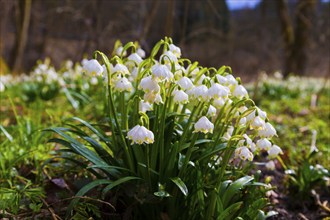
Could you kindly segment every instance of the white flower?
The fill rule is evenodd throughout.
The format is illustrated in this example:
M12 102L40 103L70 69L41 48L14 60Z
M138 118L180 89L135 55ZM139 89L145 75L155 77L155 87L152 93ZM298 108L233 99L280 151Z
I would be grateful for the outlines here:
M267 151L271 148L272 144L271 143L268 139L264 138L259 140L258 140L256 144L257 148L261 150L267 150Z
M128 75L129 73L129 71L125 65L118 63L113 67L113 68L111 72L116 73L118 73L124 75Z
M248 93L246 89L241 85L237 85L234 90L233 92L233 96L240 98L245 97L249 94Z
M225 76L225 77L227 80L227 85L237 85L238 83L234 76L230 74L228 75Z
M139 111L144 112L145 114L145 112L153 110L152 104L148 104L150 103L143 101L145 100L141 100L139 103Z
M158 64L156 64L152 66L151 70L153 75L160 79L161 80L169 80L173 78L174 77L172 72L168 69L166 65Z
M250 121L252 121L257 115L264 120L267 118L267 114L266 112L261 110L260 108L256 107L256 109L247 116L247 120Z
M181 56L181 49L175 45L174 44L170 44L169 46L169 50L178 58L182 57Z
M202 132L206 134L207 133L213 133L214 126L213 123L210 122L207 117L204 116L202 117L195 123L194 127L194 129L195 127L194 132Z
M135 143L140 145L144 143L149 144L153 143L154 141L154 133L143 126L137 125L131 129L127 134L128 139L132 141L131 145Z
M276 131L274 127L268 122L267 122L262 130L258 130L258 135L263 138L269 138L274 136L275 134L276 136Z
M188 103L188 94L187 94L182 90L175 90L173 93L174 97L173 99L174 103L177 103L184 104Z
M134 62L138 65L144 60L136 53L132 53L134 54L130 54L127 59L129 60L127 61L130 61Z
M119 46L121 47L118 47L116 51L116 55L121 56L122 53L124 48L122 47L124 46ZM127 51L124 51L123 56L126 56L127 55Z
M4 92L5 90L5 86L0 80L0 92Z
M208 101L208 88L204 85L199 85L201 86L197 86L188 91L188 94L192 96L192 98L198 99L200 101Z
M283 154L283 152L280 147L276 145L272 145L272 147L267 151L269 156L269 158L274 158L278 156L279 154Z
M126 77L123 77L121 78L117 81L116 82L114 88L116 90L120 92L127 91L129 92L132 91L133 87L131 83Z
M166 63L172 63L170 62L177 63L178 61L177 56L175 55L170 51L167 51L165 52L161 55L160 60L162 60Z
M212 105L210 105L208 109L207 116L214 117L216 114L216 108Z
M146 55L144 50L140 48L138 48L136 52L141 58L144 58L145 56Z
M226 101L224 98L220 98L218 99L214 99L213 101L213 105L217 108L219 109L225 105Z
M101 66L97 60L93 59L92 60L84 61L83 68L88 74L90 74L100 76L102 74L103 70L102 66Z
M268 161L265 165L265 167L269 170L275 170L275 164L273 160Z
M265 122L260 116L256 116L253 120L250 125L251 128L258 130L264 129L265 127Z
M178 82L179 85L182 89L187 90L191 89L193 86L193 84L191 80L187 77L182 77Z
M228 96L230 91L228 90L230 89L217 83L214 83L208 90L208 96L211 98L217 99L221 97L224 98Z
M98 81L97 77L91 77L90 82L90 84L95 85L99 84L98 83Z
M229 126L226 132L223 137L225 140L229 140L231 137L233 133L234 129L234 127L233 126Z
M252 161L253 159L253 155L247 147L243 146L238 148L235 151L235 157L238 158L243 159L241 160L245 160L249 159L247 160Z
M216 77L219 83L223 85L226 85L228 81L229 80L225 77L219 74L217 74Z
M240 119L239 124L240 125L245 125L247 121L246 118L247 117L244 117Z
M161 95L158 93L152 92L148 92L144 94L144 100L152 104L153 103L160 104L158 103L163 103L163 101Z
M139 86L140 89L141 87L143 91L147 93L151 92L155 92L156 93L160 91L160 87L156 81L151 77L153 76L150 76L143 78L140 83Z

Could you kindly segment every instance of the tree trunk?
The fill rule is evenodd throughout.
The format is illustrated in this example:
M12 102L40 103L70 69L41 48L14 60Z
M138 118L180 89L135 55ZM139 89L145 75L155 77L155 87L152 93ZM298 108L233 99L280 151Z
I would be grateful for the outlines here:
M310 44L311 33L312 25L312 19L313 19L316 2L315 0L298 0L296 19L295 35L294 40L295 38L294 44L292 50L292 58L295 64L295 69L292 70L292 72L301 75L306 75L306 65L308 61L308 51Z
M14 62L13 69L13 73L16 74L20 71L22 70L22 64L24 52L26 45L26 44L28 37L28 33L30 21L31 10L32 0L25 0L24 3L24 7L23 16L21 22L21 26L17 27L20 28L18 37L17 41L15 61Z
M277 0L277 6L280 20L281 24L281 28L284 41L284 59L285 59L283 75L286 77L290 74L295 74L304 75L306 70L306 66L308 59L308 48L310 40L310 36L312 24L312 19L316 2L315 0L298 0L296 11L296 18L295 20L296 24L294 29L291 22L287 5L285 0Z
M167 12L165 28L165 36L172 37L173 31L173 25L174 9L175 11L174 4L174 0L168 0L167 3L168 4L167 8Z
M284 42L284 68L283 75L286 77L291 73L294 68L293 67L293 62L291 54L293 42L294 42L294 33L293 28L289 14L289 11L285 0L277 0L276 2L281 25L281 29L282 35Z

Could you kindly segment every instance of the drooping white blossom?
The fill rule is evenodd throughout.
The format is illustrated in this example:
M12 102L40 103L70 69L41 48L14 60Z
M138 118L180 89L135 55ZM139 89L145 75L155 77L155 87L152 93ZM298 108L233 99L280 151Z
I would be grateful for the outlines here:
M182 90L175 90L173 93L174 97L173 98L174 103L184 104L188 103L189 98L188 95L189 94L187 94Z
M160 91L160 87L155 79L151 76L146 76L148 77L143 78L140 83L139 86L143 91L147 93L152 92L156 93Z
M243 147L237 147L239 148L235 149L235 156L236 158L240 158L242 160L247 160L252 161L253 159L253 155L251 151L245 146L241 146Z
M207 133L213 133L214 126L212 122L210 122L208 118L204 116L203 116L195 123L194 128L194 132L201 132L206 134Z
M138 144L140 145L144 143L149 144L153 143L154 141L154 133L143 126L137 125L131 129L127 134L128 139L132 141L131 145L132 144Z
M102 67L97 60L93 59L90 60L86 61L85 61L83 65L83 69L89 74L94 75L101 76L102 72L103 72L103 68Z
M150 102L146 102L143 100L142 99L139 103L139 111L144 112L142 113L147 113L145 112L153 110L152 104L148 103Z
M283 154L283 151L281 149L278 145L272 145L272 147L267 151L268 153L269 158L276 158L279 154Z
M276 131L274 127L268 122L267 122L262 130L258 130L258 135L262 138L270 138L276 135Z
M174 77L173 73L169 70L167 66L162 64L156 63L158 64L153 65L151 68L152 74L156 77L161 80L170 80Z

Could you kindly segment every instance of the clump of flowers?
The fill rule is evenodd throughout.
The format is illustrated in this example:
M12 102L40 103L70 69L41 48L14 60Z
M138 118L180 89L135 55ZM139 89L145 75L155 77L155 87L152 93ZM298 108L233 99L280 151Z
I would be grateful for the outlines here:
M249 176L244 167L253 162L255 156L263 152L268 153L270 159L274 159L282 152L279 146L273 145L271 139L276 135L276 131L268 119L266 113L256 106L249 96L240 79L233 77L231 67L223 66L217 69L200 66L198 63L182 57L180 48L173 44L171 38L165 38L156 44L147 58L138 49L136 44L131 42L125 45L118 44L110 60L103 52L96 51L93 58L83 63L83 72L103 78L106 89L106 116L109 120L110 136L105 135L86 122L82 122L99 137L91 142L92 136L87 139L83 137L96 151L89 151L93 158L76 149L80 142L68 145L92 163L107 174L103 179L137 181L134 197L140 204L147 203L152 204L155 200L161 203L160 208L151 209L149 215L159 219L160 213L165 212L173 219L194 218L212 219L230 211L232 216L246 216L248 205L239 202L240 190L227 192L225 190L238 185L242 188L252 183L254 178ZM112 152L100 151L100 145L94 143L103 142ZM173 207L182 207L183 203L188 209L183 213ZM65 138L61 130L51 129ZM243 209L232 209L233 204ZM269 162L266 166L272 168L273 162ZM102 193L111 189L109 184ZM240 181L235 186L231 180ZM123 168L116 170L115 165ZM106 169L107 166L117 171ZM133 213L138 216L143 214Z

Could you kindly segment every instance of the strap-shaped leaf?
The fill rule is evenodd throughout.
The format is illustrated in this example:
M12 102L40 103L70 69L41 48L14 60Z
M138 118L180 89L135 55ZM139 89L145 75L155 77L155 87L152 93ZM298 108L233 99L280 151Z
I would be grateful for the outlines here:
M223 195L222 199L224 206L225 207L227 207L229 205L230 201L234 196L237 193L243 188L247 185L251 183L251 180L252 182L254 178L250 176L245 176L235 181L231 184L229 186L225 191L224 195Z
M102 185L112 183L112 181L104 179L97 179L99 180L94 180L94 181L86 185L80 189L76 195L77 197L84 196L87 192L96 187L100 185ZM70 203L68 207L66 215L66 218L67 220L73 208L78 202L80 198L74 198Z
M184 195L187 196L188 194L188 189L183 181L178 177L173 177L175 178L171 178L171 181L175 183Z
M243 203L243 201L242 201L235 203L231 205L227 208L221 213L220 214L217 218L217 220L223 220L232 219L234 214L240 209Z
M10 142L13 142L13 138L6 130L1 124L0 127L0 128L4 134Z
M90 124L82 119L81 119L77 117L74 117L71 119L76 120L83 124L88 128L102 140L103 142L108 143L109 141L110 140L103 135L103 134Z
M104 198L107 192L113 188L119 185L129 181L132 180L142 179L138 177L128 176L127 176L112 182L102 190L102 198Z

